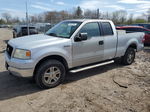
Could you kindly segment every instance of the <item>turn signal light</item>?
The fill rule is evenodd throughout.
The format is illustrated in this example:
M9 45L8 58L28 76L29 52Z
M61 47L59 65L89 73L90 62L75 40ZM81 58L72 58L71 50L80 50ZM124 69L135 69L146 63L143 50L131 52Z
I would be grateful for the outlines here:
M31 56L31 52L30 51L26 51L26 56L30 57Z

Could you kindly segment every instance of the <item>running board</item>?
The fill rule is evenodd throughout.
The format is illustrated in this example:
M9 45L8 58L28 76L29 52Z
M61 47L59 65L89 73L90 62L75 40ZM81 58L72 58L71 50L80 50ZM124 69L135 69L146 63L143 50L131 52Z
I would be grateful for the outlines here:
M70 71L72 73L74 73L86 70L93 68L94 68L105 65L109 64L114 63L114 60L110 61L109 61L98 64L93 65L84 67L82 68L75 69Z

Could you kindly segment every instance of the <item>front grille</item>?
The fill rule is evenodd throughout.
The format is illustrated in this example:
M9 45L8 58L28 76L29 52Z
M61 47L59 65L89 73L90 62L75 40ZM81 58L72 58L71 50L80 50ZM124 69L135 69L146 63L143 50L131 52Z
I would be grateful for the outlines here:
M11 57L13 51L13 47L8 44L7 43L7 47L6 50L9 56Z

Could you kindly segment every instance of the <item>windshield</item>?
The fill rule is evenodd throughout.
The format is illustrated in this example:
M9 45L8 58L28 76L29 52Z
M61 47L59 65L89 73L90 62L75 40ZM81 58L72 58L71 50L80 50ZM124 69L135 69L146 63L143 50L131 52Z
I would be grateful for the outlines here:
M53 36L57 37L70 38L72 35L81 24L81 22L71 21L64 21L66 22L62 22L58 24L46 32L47 35Z

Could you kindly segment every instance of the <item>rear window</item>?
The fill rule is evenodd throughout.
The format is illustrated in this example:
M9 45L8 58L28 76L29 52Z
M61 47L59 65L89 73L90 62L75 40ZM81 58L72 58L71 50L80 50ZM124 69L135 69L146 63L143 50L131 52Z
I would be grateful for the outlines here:
M34 27L29 27L29 33L32 34L36 34L37 32L36 28ZM22 35L27 35L28 33L27 27L22 27L22 33L21 31Z
M109 35L113 35L113 31L111 26L109 22L103 22L101 23L103 30L103 34L104 36Z

